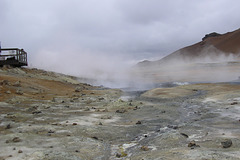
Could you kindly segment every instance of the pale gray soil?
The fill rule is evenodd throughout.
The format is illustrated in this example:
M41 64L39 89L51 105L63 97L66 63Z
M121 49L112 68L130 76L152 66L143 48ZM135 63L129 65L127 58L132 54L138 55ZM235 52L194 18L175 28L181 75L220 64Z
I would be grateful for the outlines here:
M126 92L115 89L106 89L79 83L74 77L37 70L27 69L5 69L0 70L0 148L0 159L11 160L15 159L50 160L107 159L125 159L138 160L157 159L161 160L172 159L190 159L194 160L219 159L240 159L240 85L223 83L213 84L196 84L165 88L154 89L146 92Z

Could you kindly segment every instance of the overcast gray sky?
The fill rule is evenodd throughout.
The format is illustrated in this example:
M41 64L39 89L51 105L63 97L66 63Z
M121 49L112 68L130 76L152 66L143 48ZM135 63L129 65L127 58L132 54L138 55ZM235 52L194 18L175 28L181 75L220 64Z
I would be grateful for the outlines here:
M137 60L160 58L178 49L197 42L206 34L215 31L221 33L235 30L240 27L240 1L236 0L140 0L0 0L0 40L2 43L2 47L15 47L24 48L29 54L29 62L32 67L37 67L54 70L61 72L73 74L80 74L84 72L91 72L91 69L100 71L114 69L139 61Z

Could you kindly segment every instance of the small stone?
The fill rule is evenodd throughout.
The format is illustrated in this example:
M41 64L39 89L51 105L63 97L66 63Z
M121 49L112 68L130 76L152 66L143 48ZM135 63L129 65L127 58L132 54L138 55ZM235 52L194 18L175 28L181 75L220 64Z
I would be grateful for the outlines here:
M200 147L199 144L198 146L194 140L190 142L189 141L188 147L190 147L194 149L194 147Z
M182 135L187 138L190 137L188 135L184 133L179 133Z
M136 124L142 124L142 122L141 121L137 121Z
M116 156L117 158L121 158L121 154L119 153L117 153Z
M89 109L88 107L83 110L85 111L90 111L90 107Z
M12 157L12 155L7 156L10 157Z
M92 138L96 140L98 140L98 137L94 136Z
M15 137L11 140L16 143L17 142L21 142L21 139L19 137Z
M100 118L102 119L111 119L113 117L109 115L105 115Z
M16 94L21 95L23 95L23 91L22 90L18 90L17 89Z
M136 106L132 109L135 110L140 109L140 107Z
M77 125L77 123L73 123L72 125Z
M99 101L104 100L104 99L105 98L102 97L98 98Z
M32 114L39 114L43 112L40 111L36 111L32 112Z
M11 91L7 90L9 91L4 92L7 94L11 94Z
M14 83L13 86L17 87L21 87L21 85L20 81L18 81Z
M225 139L225 140L221 142L222 147L224 148L228 148L232 146L232 140L230 139Z
M75 150L75 152L81 152L79 150Z
M123 108L122 108L118 110L116 110L116 113L123 113L127 112L127 110Z
M19 150L18 153L23 153L23 151L21 150Z
M56 132L51 130L49 131L47 132L49 133L54 133Z
M150 150L149 149L147 146L143 146L142 145L141 150L146 151Z
M10 124L8 124L5 129L9 129L12 128Z
M179 128L177 125L169 125L166 127L170 128L175 129L175 130Z
M239 103L237 102L232 102L231 105L235 105Z
M15 146L13 149L14 150L16 150Z
M103 125L100 121L99 124L99 125Z
M0 83L0 85L10 85L9 81L7 80L2 80Z
M108 112L108 109L103 109L102 112Z
M75 92L80 92L84 89L81 87L76 87L75 90Z

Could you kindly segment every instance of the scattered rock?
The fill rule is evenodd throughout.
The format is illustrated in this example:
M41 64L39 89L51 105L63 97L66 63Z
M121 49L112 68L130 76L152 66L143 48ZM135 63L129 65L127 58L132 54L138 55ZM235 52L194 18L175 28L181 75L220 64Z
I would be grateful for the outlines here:
M125 157L128 155L126 153L122 151L122 153L116 153L116 157L118 158Z
M91 108L87 107L83 110L86 111L90 111L90 109Z
M47 132L49 133L54 133L56 132L51 130L49 131Z
M75 152L81 152L79 150L75 150Z
M99 125L103 125L102 122L99 122Z
M142 124L142 122L141 121L137 121L136 124Z
M122 108L118 110L116 110L116 113L123 113L127 112L127 110L123 108Z
M14 138L11 140L15 143L23 141L18 137L14 137Z
M7 94L11 94L11 91L9 90L5 92Z
M72 125L77 125L77 123L73 123Z
M177 125L169 125L166 127L170 128L175 129L175 130L179 128Z
M102 112L108 112L108 109L103 109Z
M23 95L23 91L18 89L16 92L16 94L21 95Z
M84 88L79 86L75 88L75 92L81 92Z
M7 80L2 80L0 83L0 85L10 85L10 82Z
M98 140L98 137L94 136L92 138L96 140Z
M117 158L121 158L121 154L119 153L117 153L116 156Z
M118 99L118 102L125 102L121 99Z
M39 114L43 112L40 111L36 111L32 112L32 114Z
M52 102L61 103L65 103L64 99L62 98L64 97L53 97Z
M21 150L19 150L18 153L23 153L23 151Z
M140 109L140 107L136 106L132 109L135 110Z
M237 102L232 102L231 105L235 105L239 103Z
M5 129L9 129L13 127L9 124L8 124Z
M97 99L100 101L105 100L103 99L105 98L101 97Z
M148 151L150 149L146 146L142 146L141 149L143 151Z
M200 147L199 144L198 146L194 140L188 143L188 147L192 147L190 148L194 149L194 147Z
M228 148L232 146L232 140L230 139L225 139L225 140L221 142L222 147L224 148Z
M20 81L18 81L14 83L13 86L17 87L21 87Z
M109 115L105 115L100 118L102 119L111 119L113 117Z
M188 135L184 133L180 133L181 135L187 138L190 137Z

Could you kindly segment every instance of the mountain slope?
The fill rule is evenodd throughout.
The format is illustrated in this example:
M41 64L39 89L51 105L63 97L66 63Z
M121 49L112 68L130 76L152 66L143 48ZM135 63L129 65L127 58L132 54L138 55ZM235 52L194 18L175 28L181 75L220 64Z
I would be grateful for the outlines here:
M205 36L202 41L190 46L181 49L169 55L158 61L159 62L170 61L174 59L178 59L180 58L184 60L194 60L208 57L212 59L213 60L223 55L227 56L232 55L238 57L240 52L240 29L238 29L238 30L224 34L217 34L212 33Z
M143 67L155 65L164 64L177 60L178 62L182 59L184 63L188 62L192 62L208 58L214 61L219 58L225 56L231 56L235 58L238 58L240 54L240 29L237 30L232 32L230 32L223 34L219 34L214 32L206 35L202 39L202 41L197 43L190 46L185 47L176 51L169 55L157 61L152 62L148 61L144 61L139 63L138 65Z

